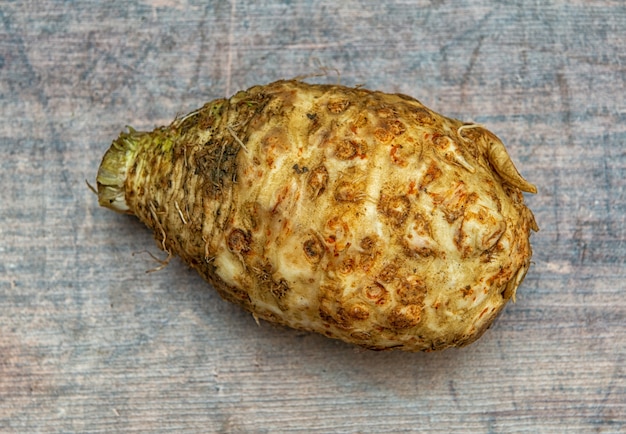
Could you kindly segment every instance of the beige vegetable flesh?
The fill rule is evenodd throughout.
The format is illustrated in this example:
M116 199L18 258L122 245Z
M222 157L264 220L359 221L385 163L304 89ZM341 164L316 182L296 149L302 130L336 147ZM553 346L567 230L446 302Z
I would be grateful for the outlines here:
M216 100L154 132L123 132L105 155L96 178L100 205L135 215L154 231L159 246L196 269L224 297L269 322L312 331L372 349L435 350L468 344L482 335L516 291L527 271L531 260L530 230L538 230L531 211L524 204L522 191L536 192L536 188L519 175L500 140L481 126L443 117L407 96L332 85L313 85L295 81L281 81L237 93L232 98Z

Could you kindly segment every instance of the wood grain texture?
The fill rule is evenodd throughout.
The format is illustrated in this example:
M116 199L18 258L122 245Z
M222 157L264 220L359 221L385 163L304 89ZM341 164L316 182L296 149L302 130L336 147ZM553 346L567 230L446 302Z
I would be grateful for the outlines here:
M618 1L366 1L189 1L157 0L114 2L44 0L0 3L0 432L395 432L626 432L626 176L626 5ZM342 83L410 94L443 114L483 123L503 139L522 173L540 188L538 195L526 197L542 230L533 236L534 263L516 299L486 335L470 347L431 354L379 353L365 351L315 335L255 323L249 315L221 300L202 280L176 260L159 273L144 273L155 265L146 251L159 254L151 235L136 220L101 209L83 180L93 180L102 154L125 124L140 129L168 123L176 115L258 83L327 71L317 82L337 82L336 69Z

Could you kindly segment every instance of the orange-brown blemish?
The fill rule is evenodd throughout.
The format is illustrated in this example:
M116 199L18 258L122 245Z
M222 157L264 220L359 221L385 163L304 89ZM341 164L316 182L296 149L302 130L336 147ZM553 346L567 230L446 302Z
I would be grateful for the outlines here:
M364 293L365 297L373 302L378 305L382 305L386 303L389 299L389 293L381 284L375 283L364 288Z
M392 120L388 122L388 128L391 133L395 136L398 136L402 134L406 131L406 127L401 121L397 120Z
M334 152L334 156L342 160L348 160L358 157L364 158L366 154L367 146L362 142L357 140L347 139L345 140L339 140L335 142Z
M307 259L314 264L318 264L323 258L325 252L325 248L321 240L316 236L312 236L303 243L303 250Z
M442 176L442 171L433 160L431 163L428 168L421 181L420 186L421 191L430 184Z
M346 110L349 106L350 105L350 101L346 99L337 99L339 100L334 100L329 102L327 105L328 110L333 114L337 114L341 113Z
M435 121L434 117L428 109L420 107L414 109L412 114L415 121L420 125L432 125Z
M355 304L347 309L348 316L354 320L360 321L365 320L369 317L370 313L366 306L359 304Z
M229 233L227 237L227 243L229 250L235 253L246 253L250 251L250 236L246 233L240 229L235 228Z
M391 263L391 264L386 265L381 271L378 276L378 278L381 282L385 283L389 283L393 281L396 277L398 273L398 266L395 264Z
M465 298L472 295L473 293L473 291L471 287L469 286L466 287L461 289L462 296Z
M281 189L277 198L276 202L271 211L272 214L276 214L277 209L278 209L281 204L286 198L289 192L289 186L286 186Z
M406 167L408 163L406 159L402 158L401 155L402 145L397 144L393 144L391 148L390 153L390 157L393 163L401 167Z
M389 218L394 225L398 226L402 225L408 216L410 209L410 202L408 198L402 195L394 196L389 196L385 194L381 194L378 205L378 210L383 214Z
M393 327L397 329L404 329L416 326L420 322L421 318L421 306L417 305L408 305L406 306L400 306L393 309L388 318L389 324Z
M343 260L339 267L339 272L342 274L349 274L353 272L355 270L356 266L354 258L349 257Z
M374 132L374 136L375 136L377 140L383 143L387 143L391 141L394 137L394 136L390 130L382 128L377 128Z
M314 168L310 173L307 180L307 184L309 192L313 200L318 197L325 191L328 181L329 176L328 171L324 165L321 165Z

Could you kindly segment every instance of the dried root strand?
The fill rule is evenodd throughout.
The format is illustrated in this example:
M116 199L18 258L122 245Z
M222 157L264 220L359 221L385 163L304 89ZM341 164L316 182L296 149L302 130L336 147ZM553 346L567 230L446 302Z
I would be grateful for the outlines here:
M159 266L146 270L146 273L151 273L159 271L163 269L167 266L174 255L170 252L167 252L168 256L162 260L158 258L151 252L147 250L143 250L141 251L132 253L133 257L137 254L144 253L148 254L153 260L159 264Z
M228 131L232 136L235 141L240 145L243 150L247 153L249 152L247 148L243 142L237 135L233 129L232 130L231 126L228 126L226 127Z
M186 225L187 225L187 222L181 210L177 201L174 201L175 207L180 217L183 224Z

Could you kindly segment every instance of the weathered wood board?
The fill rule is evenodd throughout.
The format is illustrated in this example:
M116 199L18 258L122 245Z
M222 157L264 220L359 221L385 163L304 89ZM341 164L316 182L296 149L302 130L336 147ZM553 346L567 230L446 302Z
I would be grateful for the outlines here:
M534 2L517 0L315 1L190 1L156 0L113 2L44 0L0 3L0 432L346 432L625 432L626 420L626 3L611 0ZM539 187L539 194L526 197L542 230L533 236L534 264L513 303L479 342L463 349L427 354L365 351L315 335L255 323L252 317L224 301L196 275L175 259L163 272L145 273L156 264L145 251L160 255L150 234L137 220L101 209L84 180L93 181L102 154L126 124L148 130L213 99L262 82L321 73L311 81L336 82L410 94L441 113L485 124L503 139L521 172Z

